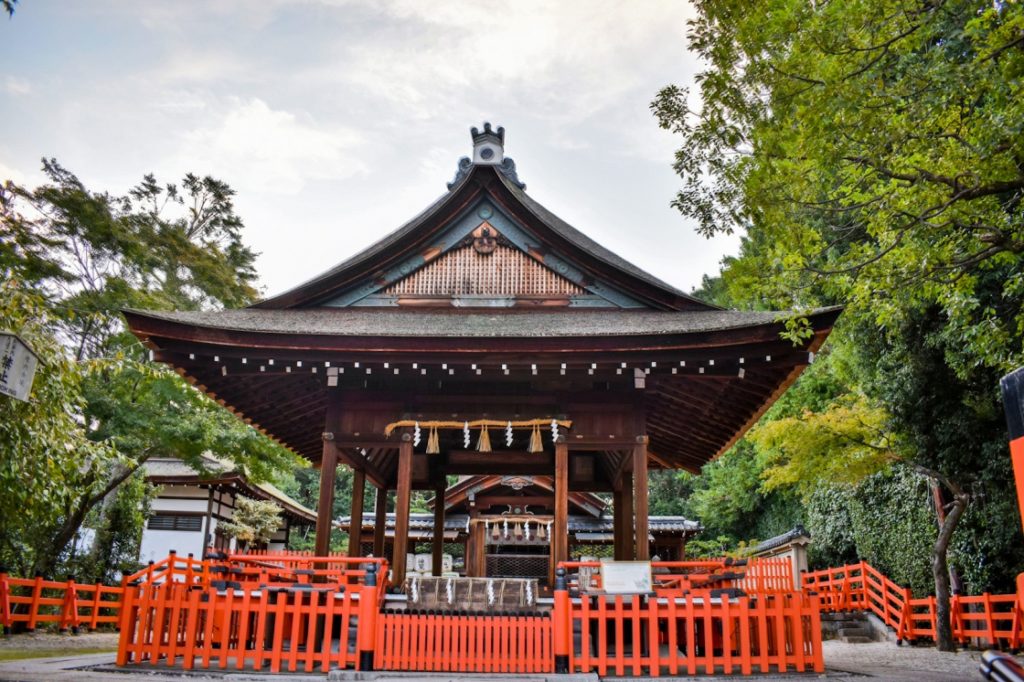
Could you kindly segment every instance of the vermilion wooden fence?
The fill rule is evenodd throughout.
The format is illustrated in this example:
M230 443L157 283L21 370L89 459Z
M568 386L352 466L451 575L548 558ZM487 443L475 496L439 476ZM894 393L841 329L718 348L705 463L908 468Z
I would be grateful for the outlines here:
M552 636L552 614L482 614L395 612L385 611L378 620L375 667L380 670L512 673L550 673L553 669Z
M138 581L125 587L118 664L139 663L174 665L180 661L185 669L200 668L268 669L272 672L358 667L367 667L373 660L377 617L386 583L378 586L375 575L378 563L386 576L386 561L373 562L373 570L359 571L365 577L362 585L323 582L287 585L215 580L208 583L166 579L159 582Z
M824 668L821 649L820 612L817 596L792 591L768 591L752 596L731 597L731 590L692 589L683 596L653 594L625 596L583 595L574 599L556 586L554 616L556 657L566 656L568 672L626 675L699 674L768 672L789 670L822 672ZM576 567L571 561L559 568Z
M824 611L870 611L895 630L898 640L905 641L935 638L936 628L935 597L913 598L909 589L898 585L864 561L856 564L804 573L802 577L803 590L817 591ZM991 595L986 593L978 596L951 596L951 622L954 638L962 644L1017 649L1024 643L1024 594Z
M61 628L120 625L119 662L206 668L305 671L349 668L421 671L547 673L556 670L636 675L742 673L822 669L819 611L870 610L895 629L900 640L935 637L935 598L916 598L866 563L803 574L803 592L788 589L792 575L778 560L677 562L656 562L655 589L652 595L615 596L587 593L570 598L567 584L556 590L551 612L528 614L429 613L383 610L387 571L384 560L286 553L232 556L203 561L172 555L126 578L121 587L13 578L0 573L0 622L5 628L21 622L30 630L40 623L57 623ZM1024 643L1022 595L986 595L952 598L953 634L961 643L1018 648ZM559 568L562 582L565 568L593 568L597 566L568 561Z
M94 631L99 625L113 625L119 623L123 589L119 587L96 584L80 584L72 580L62 582L45 580L41 577L26 579L12 577L0 572L0 625L9 630L17 624L23 624L27 630L33 630L41 623L55 623L62 630L85 627Z

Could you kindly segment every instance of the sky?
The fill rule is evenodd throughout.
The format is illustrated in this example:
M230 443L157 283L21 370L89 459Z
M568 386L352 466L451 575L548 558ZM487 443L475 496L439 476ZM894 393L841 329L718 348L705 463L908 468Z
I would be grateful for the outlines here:
M671 166L679 140L658 127L648 105L665 84L689 85L700 65L686 49L686 22L694 10L683 0L579 1L317 0L90 1L22 0L13 18L0 17L0 118L0 178L31 186L41 183L40 158L54 157L93 190L122 194L149 172L163 182L175 182L188 172L224 179L237 193L236 208L246 225L244 241L261 254L257 263L264 294L276 294L315 276L402 225L447 191L461 157L471 154L470 128L488 121L506 128L505 154L513 159L530 195L597 242L687 292L739 247L737 237L703 238L670 204L680 184Z

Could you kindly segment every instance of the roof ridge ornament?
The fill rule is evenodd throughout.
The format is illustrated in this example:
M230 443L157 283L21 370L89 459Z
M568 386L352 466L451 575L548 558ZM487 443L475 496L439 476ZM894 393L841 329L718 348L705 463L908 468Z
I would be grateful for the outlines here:
M484 165L493 166L518 188L525 189L525 184L518 179L515 163L511 158L504 156L504 147L505 129L499 125L495 130L489 122L485 122L482 131L474 126L470 129L473 145L473 156L461 158L458 165L456 176L447 186L449 191L462 182L475 165Z

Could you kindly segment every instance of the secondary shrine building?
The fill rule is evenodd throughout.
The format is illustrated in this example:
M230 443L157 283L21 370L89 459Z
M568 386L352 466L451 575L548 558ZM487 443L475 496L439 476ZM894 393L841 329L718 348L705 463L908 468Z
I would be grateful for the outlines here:
M504 129L472 130L473 156L462 160L446 194L415 218L367 249L309 281L245 309L197 312L125 311L131 329L154 353L239 417L322 468L316 553L327 554L336 466L342 464L355 470L352 518L364 519L364 481L378 488L371 527L352 523L351 552L356 555L364 541L383 552L389 508L393 508L393 585L403 586L409 547L411 490L425 488L444 500L447 476L544 477L553 492L544 526L548 572L568 557L570 498L578 507L589 493L611 493L614 557L647 558L650 551L647 476L650 467L694 470L729 448L800 374L832 328L839 309L822 309L807 316L814 333L799 347L781 338L783 313L726 311L691 297L611 253L531 199L504 150ZM470 546L484 546L493 528L468 499L460 503ZM433 572L441 572L446 504L433 506ZM478 550L467 574L487 571ZM642 227L622 225L642 239Z

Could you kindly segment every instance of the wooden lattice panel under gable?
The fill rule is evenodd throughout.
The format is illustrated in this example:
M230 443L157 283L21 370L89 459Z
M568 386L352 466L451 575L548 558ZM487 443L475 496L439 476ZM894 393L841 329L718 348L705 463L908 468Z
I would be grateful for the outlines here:
M583 288L559 275L520 250L498 243L490 253L481 253L471 245L455 249L385 289L383 293L390 296L441 297L471 296L512 298L521 297L546 297L566 298L588 294Z

